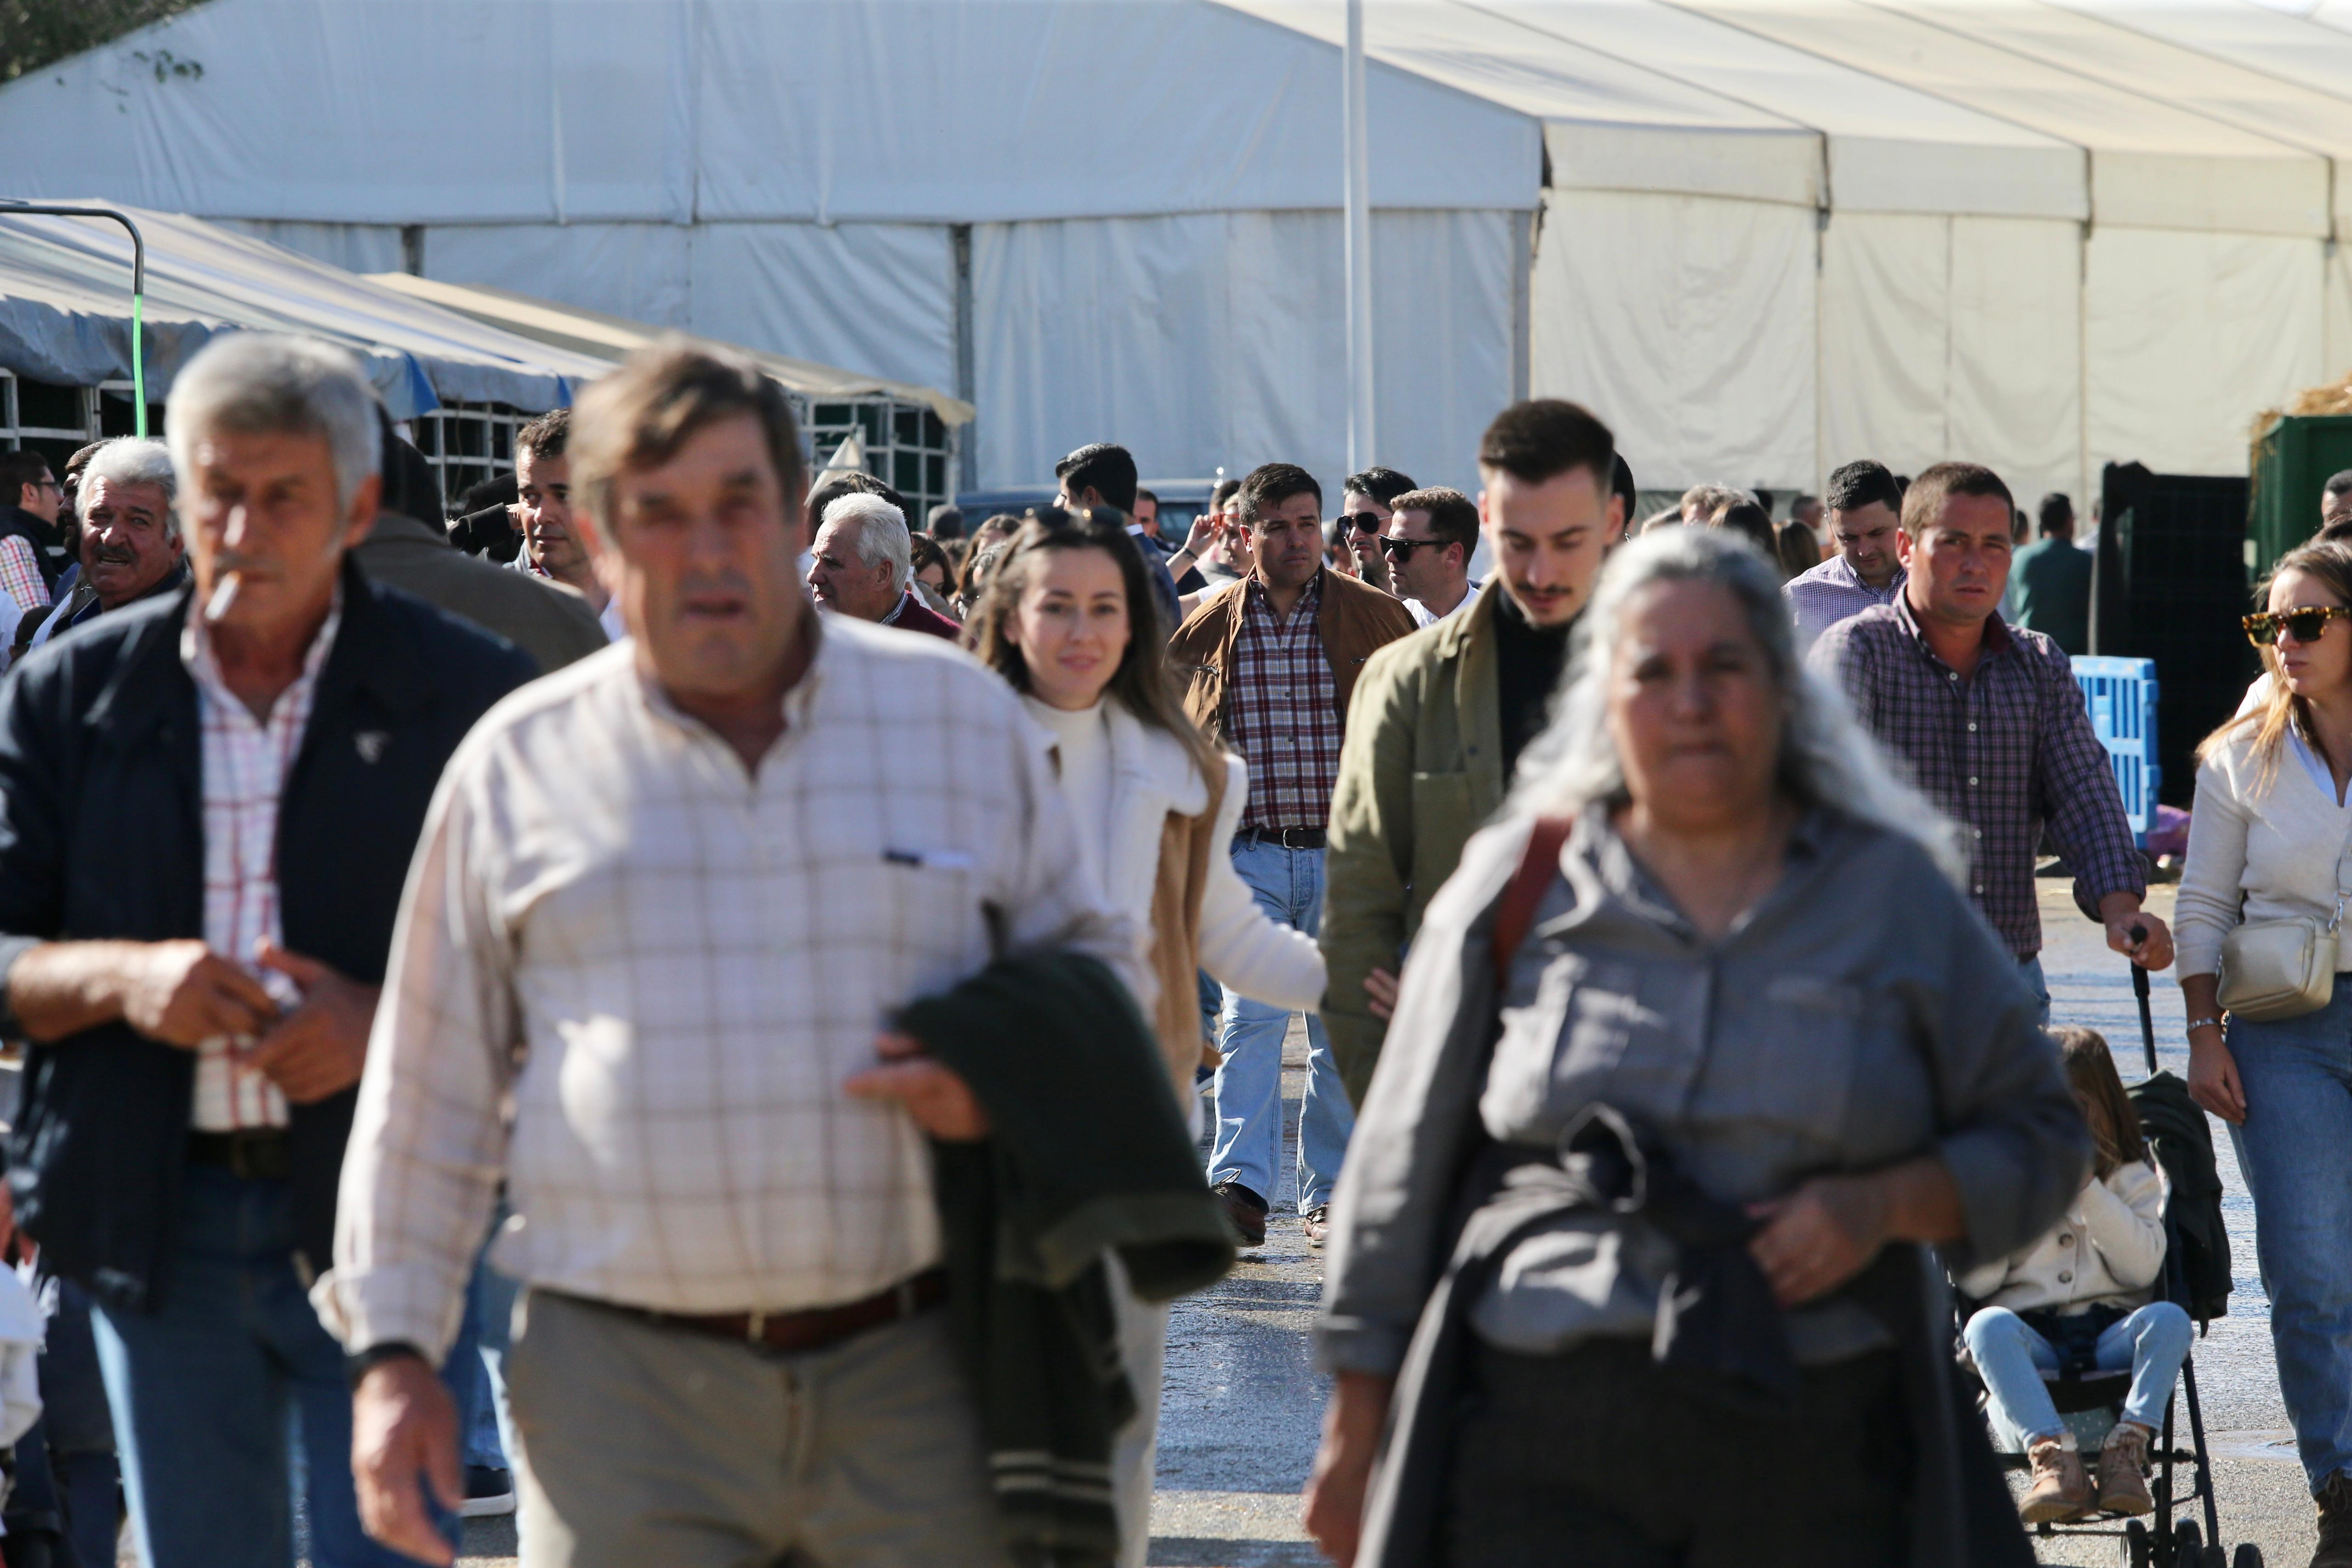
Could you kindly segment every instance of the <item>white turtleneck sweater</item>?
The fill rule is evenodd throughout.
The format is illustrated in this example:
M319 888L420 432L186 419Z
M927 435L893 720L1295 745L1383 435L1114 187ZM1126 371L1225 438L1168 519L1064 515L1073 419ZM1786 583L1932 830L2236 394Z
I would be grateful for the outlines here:
M1029 695L1023 699L1030 716L1052 735L1057 752L1061 785L1087 852L1098 872L1108 865L1112 813L1112 759L1108 719L1100 701L1082 711L1058 709Z

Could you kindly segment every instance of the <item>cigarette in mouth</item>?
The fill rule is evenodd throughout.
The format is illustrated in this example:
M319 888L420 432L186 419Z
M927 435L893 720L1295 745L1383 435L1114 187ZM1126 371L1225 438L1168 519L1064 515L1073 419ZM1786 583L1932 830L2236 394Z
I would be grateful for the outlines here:
M216 624L223 620L234 603L241 580L240 573L232 572L223 577L205 605L203 614L206 624Z

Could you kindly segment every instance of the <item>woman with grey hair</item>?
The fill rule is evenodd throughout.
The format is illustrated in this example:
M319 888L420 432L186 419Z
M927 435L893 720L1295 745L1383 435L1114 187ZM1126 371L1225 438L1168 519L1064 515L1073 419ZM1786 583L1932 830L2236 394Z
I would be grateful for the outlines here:
M1515 792L1428 909L1338 1192L1319 1347L1337 1381L1307 1505L1309 1529L1339 1564L1875 1564L2031 1562L1976 1416L1950 1383L1950 1311L1929 1246L1960 1267L2005 1255L2042 1233L2081 1185L2089 1144L2016 967L1956 885L1948 829L1890 771L1830 689L1801 671L1772 568L1721 532L1670 528L1625 545L1611 560L1582 623L1556 720L1522 759Z

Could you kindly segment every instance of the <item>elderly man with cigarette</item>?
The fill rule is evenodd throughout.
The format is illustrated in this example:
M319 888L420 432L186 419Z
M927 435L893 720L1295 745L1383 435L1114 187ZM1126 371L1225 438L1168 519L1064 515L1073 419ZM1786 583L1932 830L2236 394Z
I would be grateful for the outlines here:
M343 1355L306 1298L330 1257L338 1174L403 883L442 765L478 716L536 672L522 653L410 598L373 585L344 559L372 523L379 489L379 438L372 393L348 356L310 341L240 333L212 343L183 370L171 394L170 435L193 582L175 592L130 602L26 659L0 696L0 1031L31 1042L9 1161L17 1217L55 1266L97 1298L99 1344L142 1561L152 1568L289 1568L294 1560L289 1417L299 1410L311 1561L321 1568L406 1563L362 1531L350 1476L351 1416Z

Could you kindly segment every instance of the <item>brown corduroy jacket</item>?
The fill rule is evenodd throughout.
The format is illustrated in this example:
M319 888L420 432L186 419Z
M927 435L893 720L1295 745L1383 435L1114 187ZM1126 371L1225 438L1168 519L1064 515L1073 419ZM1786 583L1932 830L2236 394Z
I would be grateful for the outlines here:
M1412 617L1399 600L1325 567L1318 571L1318 635L1334 675L1337 703L1343 729L1354 686L1366 661L1380 648L1417 630ZM1170 668L1183 688L1186 712L1203 731L1221 744L1230 744L1224 724L1227 684L1252 579L1199 606L1178 630L1169 645Z

